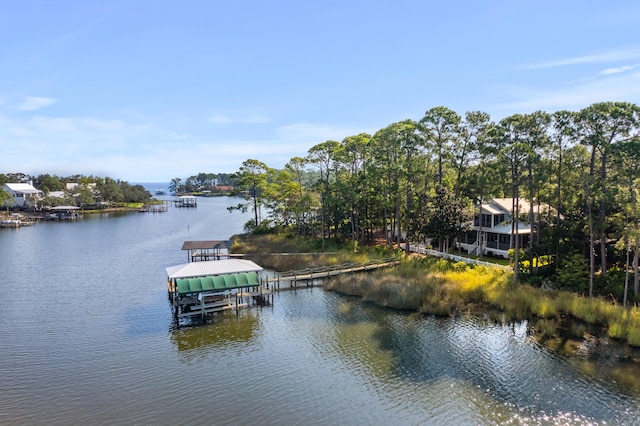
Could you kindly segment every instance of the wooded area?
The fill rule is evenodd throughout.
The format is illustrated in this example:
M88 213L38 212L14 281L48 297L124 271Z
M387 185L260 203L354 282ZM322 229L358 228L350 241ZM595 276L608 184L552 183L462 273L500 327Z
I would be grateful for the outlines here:
M234 177L234 185L246 200L236 208L253 211L254 217L246 230L259 231L273 227L290 229L297 234L365 243L374 239L376 231L385 230L387 244L404 240L420 242L428 238L441 247L448 247L464 229L460 225L469 220L474 207L494 197L506 197L550 204L554 209L543 218L515 215L513 220L533 223L536 233L526 246L514 249L515 279L589 294L615 298L626 304L628 292L638 301L638 248L639 224L637 201L640 172L639 106L624 102L606 102L591 105L579 111L537 112L526 114L515 114L494 123L486 112L468 111L463 116L444 106L429 109L419 121L409 119L391 124L372 135L364 133L347 137L340 142L329 140L313 146L304 157L293 157L283 170L276 170L255 159L246 159ZM262 218L263 209L269 216Z

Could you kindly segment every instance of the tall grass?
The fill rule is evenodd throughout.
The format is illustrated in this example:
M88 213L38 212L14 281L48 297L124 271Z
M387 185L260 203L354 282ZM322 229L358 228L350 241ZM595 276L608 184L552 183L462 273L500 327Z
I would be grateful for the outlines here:
M387 307L416 310L420 312L444 316L450 316L466 312L474 312L494 308L500 310L507 321L535 320L536 327L544 336L553 336L563 317L570 317L594 325L606 327L609 337L625 341L631 345L640 346L640 308L625 308L600 298L592 298L562 291L547 291L526 285L513 285L511 272L496 268L462 266L442 260L421 260L413 261L409 260L392 269L359 275L347 275L330 280L324 285L327 289L361 297L365 300Z
M315 239L277 234L267 234L259 235L243 234L232 236L234 243L231 249L232 253L241 254L266 268L278 271L285 271L355 262L364 263L374 259L380 259L398 255L395 250L378 247L358 247L357 252L351 243L342 243L331 240L326 241L324 250L322 250L321 242Z
M594 325L605 327L609 336L640 347L640 307L625 308L601 298L589 297L564 291L547 291L527 285L514 285L511 271L500 268L467 265L461 262L453 263L443 259L428 257L410 257L395 267L382 270L333 277L325 282L325 288L346 294L360 296L366 301L382 306L450 317L459 313L496 309L500 310L507 321L534 320L537 328L546 336L553 336L556 325L564 318L572 318ZM234 236L233 253L249 253L258 263L268 268L280 271L316 266L380 259L391 255L402 256L397 252L383 248L360 247L355 254L352 245L331 242L325 246L326 253L318 253L318 241L299 238L287 238L280 235ZM294 255L275 256L269 253L299 253Z

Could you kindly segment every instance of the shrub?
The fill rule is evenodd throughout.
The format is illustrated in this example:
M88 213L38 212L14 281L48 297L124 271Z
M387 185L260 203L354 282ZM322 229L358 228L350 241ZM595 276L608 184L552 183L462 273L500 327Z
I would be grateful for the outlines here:
M588 291L589 283L589 266L587 260L581 254L573 254L564 258L559 266L556 270L554 280L558 288L564 289L581 293L585 293Z

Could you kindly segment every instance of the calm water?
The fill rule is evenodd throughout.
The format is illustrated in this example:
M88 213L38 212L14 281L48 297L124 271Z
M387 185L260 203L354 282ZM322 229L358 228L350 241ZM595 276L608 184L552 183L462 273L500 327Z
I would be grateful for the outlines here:
M535 343L524 324L496 325L477 319L440 319L381 309L313 287L275 294L274 306L218 315L211 325L175 329L165 288L165 267L187 261L180 248L185 239L225 239L240 231L248 217L225 209L238 201L226 198L199 199L198 209L170 209L168 213L89 216L77 223L41 223L32 227L0 232L0 424L345 424L640 424L640 391L637 366L603 357L561 357Z

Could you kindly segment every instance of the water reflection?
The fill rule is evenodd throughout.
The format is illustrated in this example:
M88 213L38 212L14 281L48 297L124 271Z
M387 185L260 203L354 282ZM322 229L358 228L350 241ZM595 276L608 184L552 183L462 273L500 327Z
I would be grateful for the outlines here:
M170 332L170 338L178 352L186 352L180 355L186 357L205 355L209 349L219 349L224 347L245 346L249 345L256 336L263 332L256 309L245 309L237 314L229 311L216 314L211 322L206 324L195 323L191 326L176 328Z
M539 345L533 340L528 323L494 324L475 318L444 319L384 310L360 303L357 299L345 298L328 309L333 323L327 329L316 327L313 336L317 343L313 346L325 355L336 356L376 392L381 400L392 396L395 403L411 411L432 419L441 419L447 423L472 419L500 423L508 422L581 424L585 422L610 422L628 424L628 413L637 413L637 407L628 399L614 380L606 379L601 361L594 364L589 360L562 357ZM626 381L637 381L638 367L631 363L615 363L616 368L605 370L618 376L637 377ZM459 401L466 401L475 408L471 410ZM590 372L586 371L596 364L599 368Z

